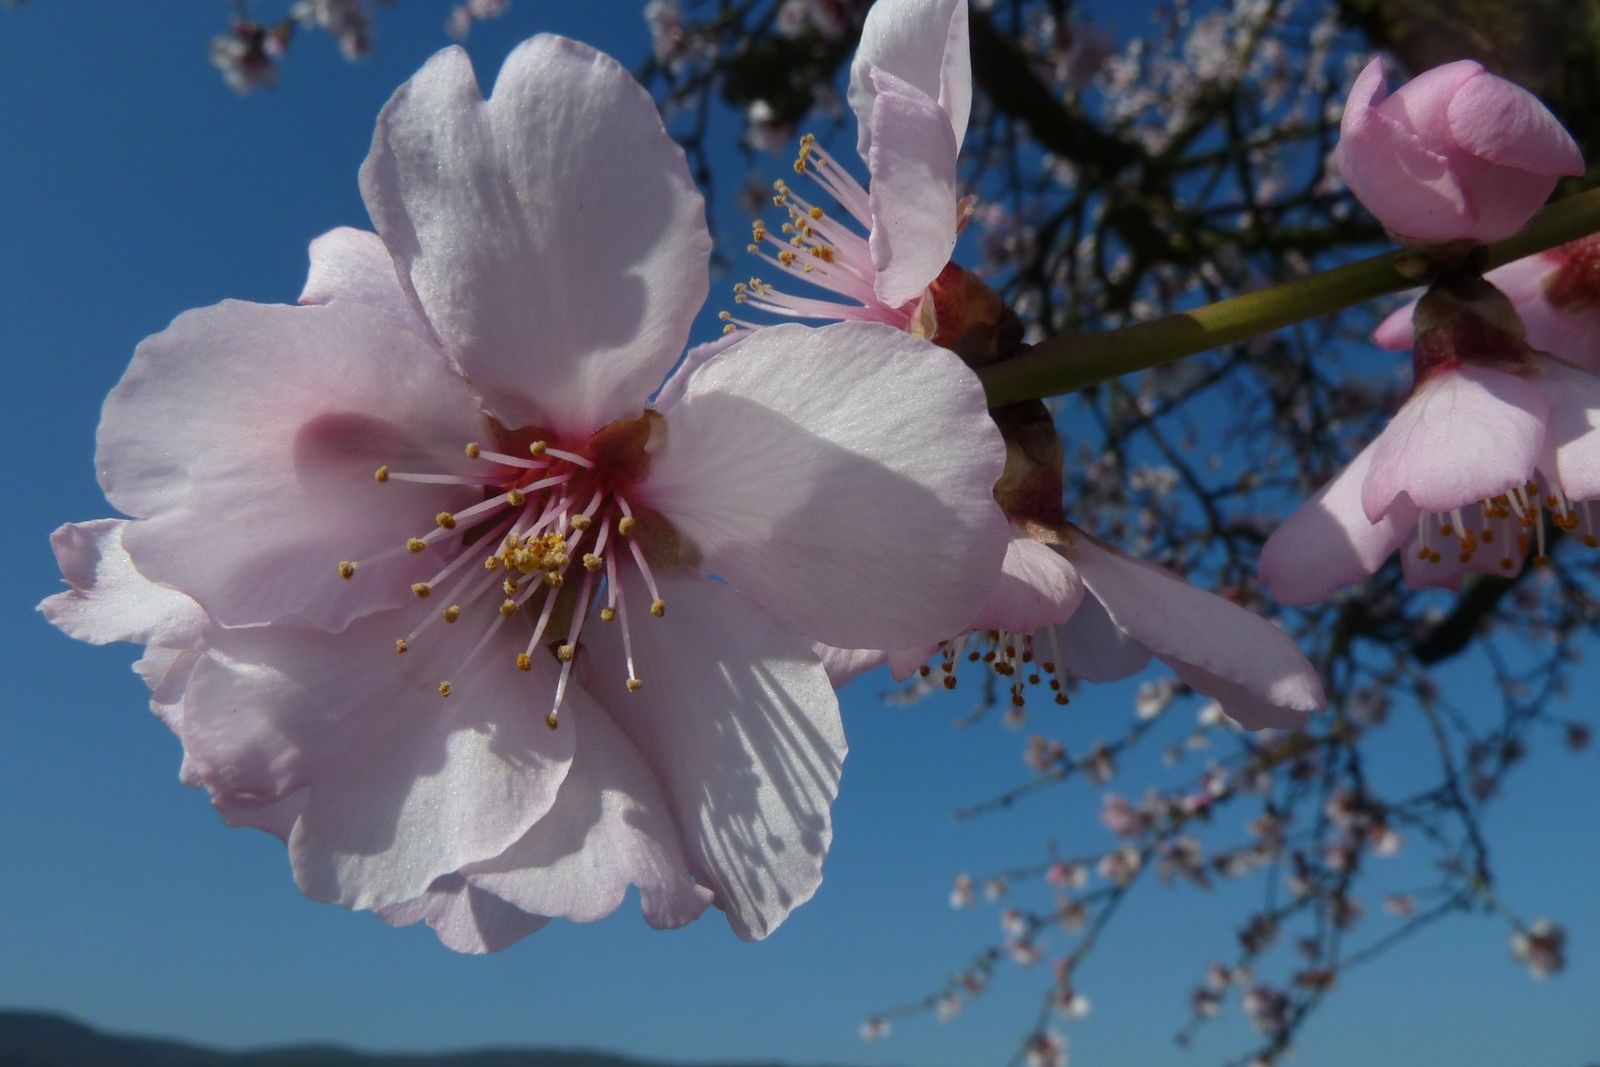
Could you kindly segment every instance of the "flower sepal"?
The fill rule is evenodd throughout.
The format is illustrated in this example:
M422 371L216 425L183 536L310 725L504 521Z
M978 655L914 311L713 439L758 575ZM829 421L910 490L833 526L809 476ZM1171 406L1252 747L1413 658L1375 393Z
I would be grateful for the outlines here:
M950 261L930 284L915 306L908 329L935 344L953 351L974 368L998 362L1015 354L1021 347L1023 329L1019 318L980 277Z
M1437 281L1419 301L1414 319L1414 381L1419 385L1436 373L1468 365L1524 376L1535 373L1538 365L1535 350L1527 344L1525 327L1512 301L1492 284L1477 276L1456 276Z

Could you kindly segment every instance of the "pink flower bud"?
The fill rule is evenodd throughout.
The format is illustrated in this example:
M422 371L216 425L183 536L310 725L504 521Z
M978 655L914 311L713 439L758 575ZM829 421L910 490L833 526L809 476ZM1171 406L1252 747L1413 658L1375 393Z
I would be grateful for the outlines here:
M1485 71L1477 62L1463 60L1431 69L1388 95L1381 60L1375 58L1356 80L1346 105L1334 161L1350 189L1396 238L1427 245L1466 239L1482 242L1495 241L1518 232L1546 201L1559 176L1583 174L1584 164L1576 144L1553 115L1530 93Z

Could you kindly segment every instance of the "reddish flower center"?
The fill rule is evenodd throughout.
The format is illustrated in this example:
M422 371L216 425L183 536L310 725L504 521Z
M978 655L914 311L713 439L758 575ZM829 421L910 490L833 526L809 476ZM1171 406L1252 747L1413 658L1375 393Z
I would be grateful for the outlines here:
M561 666L546 723L555 729L585 623L594 608L601 621L620 623L628 692L637 692L644 684L635 671L625 585L630 578L644 583L651 616L663 617L666 609L640 535L670 531L655 514L637 511L626 497L649 466L646 447L658 415L647 411L641 418L606 425L579 448L559 448L527 431L507 435L500 452L471 441L464 450L471 469L461 472L401 472L382 466L374 473L377 482L481 487L484 499L461 511L434 514L429 528L407 537L395 548L363 561L341 561L339 576L351 580L362 565L402 552L435 554L442 566L430 579L411 584L414 597L446 605L430 612L394 646L402 655L438 625L470 620L484 631L456 670L464 673L506 625L526 627L526 646L507 667L531 672L534 655L550 653ZM443 678L436 688L441 697L451 695L452 681Z

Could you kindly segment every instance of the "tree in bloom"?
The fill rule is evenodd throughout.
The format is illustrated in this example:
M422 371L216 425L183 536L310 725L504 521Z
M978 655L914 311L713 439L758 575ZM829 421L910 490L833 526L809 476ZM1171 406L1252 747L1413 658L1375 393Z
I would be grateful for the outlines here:
M459 49L438 54L384 107L360 184L377 233L340 229L313 241L308 284L297 307L231 302L187 313L143 345L104 409L97 460L109 501L133 518L63 527L55 546L71 590L45 601L46 616L84 640L140 640L157 710L185 744L184 781L206 788L225 819L282 836L304 892L401 923L425 921L459 951L497 950L556 917L586 922L611 912L633 884L653 926L678 926L715 904L742 938L763 937L817 888L844 747L835 698L811 643L937 637L995 580L1006 532L990 498L1002 451L977 383L953 355L877 324L774 329L694 373L652 406L706 292L709 245L701 198L649 98L612 59L564 38L538 37L513 52L487 101Z

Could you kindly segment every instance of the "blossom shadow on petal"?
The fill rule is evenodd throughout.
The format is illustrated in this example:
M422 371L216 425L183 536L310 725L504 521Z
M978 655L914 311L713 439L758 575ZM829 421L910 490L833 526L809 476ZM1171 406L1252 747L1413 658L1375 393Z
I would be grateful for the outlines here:
M831 835L829 809L836 792L845 748L834 692L808 641L781 628L731 589L681 574L664 577L661 592L670 606L666 617L639 627L636 654L644 688L633 696L594 679L590 685L657 775L683 838L695 876L711 888L737 934L748 939L764 937L815 890ZM609 627L594 634L596 648L616 647L617 634Z

